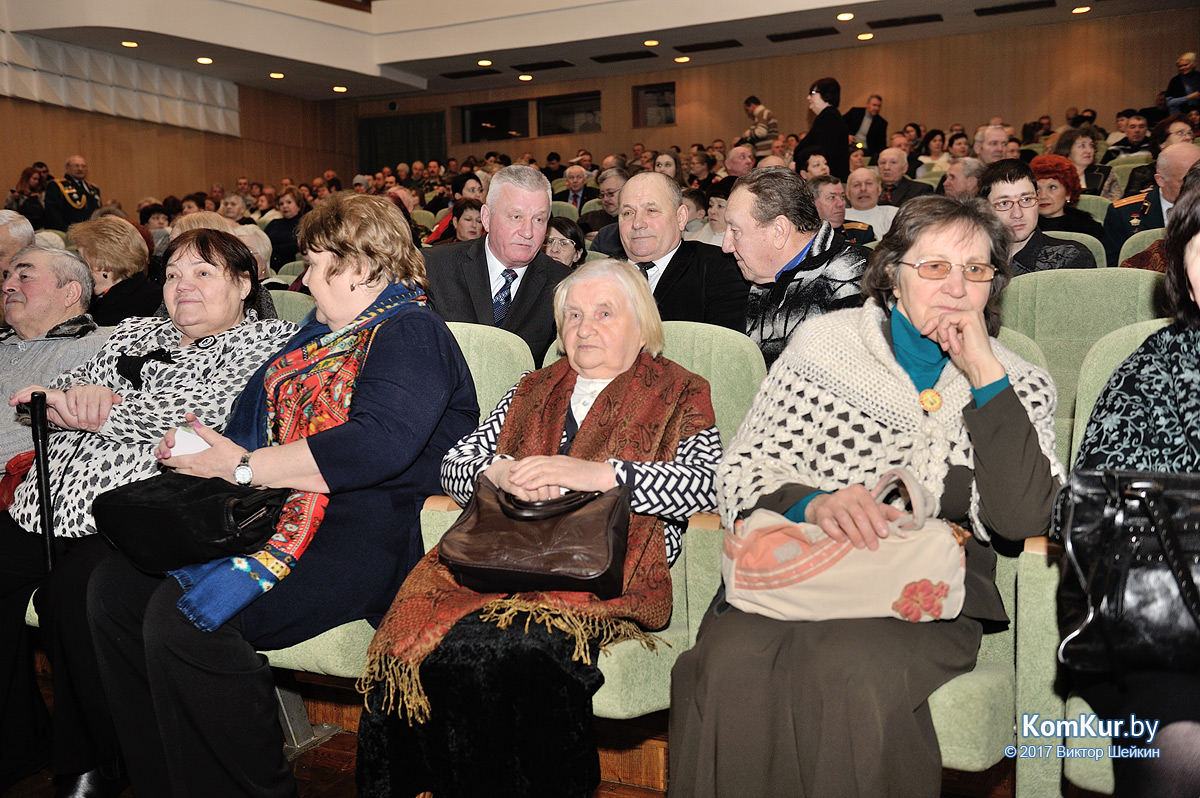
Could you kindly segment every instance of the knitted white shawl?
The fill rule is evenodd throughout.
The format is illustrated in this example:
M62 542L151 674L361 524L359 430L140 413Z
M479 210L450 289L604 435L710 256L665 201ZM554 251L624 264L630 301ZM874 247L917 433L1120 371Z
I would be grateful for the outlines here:
M973 400L966 376L951 364L945 368L935 387L944 401L940 410L927 414L922 411L914 383L895 358L882 329L888 318L882 308L870 300L866 307L827 314L802 325L771 370L718 468L718 508L729 529L738 512L789 482L831 491L857 483L872 487L881 475L895 466L907 466L936 499L938 511L949 464L974 468L973 452L961 410ZM1055 456L1054 425L1056 390L1048 372L1025 361L993 338L990 343L1036 430L1040 448L1050 462L1053 475L1062 481L1066 474ZM976 536L986 540L989 536L979 517L979 492L972 482L970 515Z

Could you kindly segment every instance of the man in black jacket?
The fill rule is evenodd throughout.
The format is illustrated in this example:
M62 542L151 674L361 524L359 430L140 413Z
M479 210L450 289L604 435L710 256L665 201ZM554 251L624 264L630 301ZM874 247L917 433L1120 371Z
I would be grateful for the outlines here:
M868 157L875 157L886 147L887 121L880 114L882 99L879 95L873 94L869 98L865 107L854 107L842 115L850 134L863 149Z
M681 189L675 182L661 173L643 172L631 177L621 191L617 217L621 242L628 260L639 267L647 277L663 320L694 321L717 325L744 332L746 300L749 287L739 272L734 259L714 246L695 241L682 241L682 234L687 222L687 209L683 207Z
M800 176L783 167L759 168L737 182L726 207L726 223L733 236L726 236L726 249L733 253L744 276L752 283L746 308L746 332L759 346L769 367L779 357L796 328L804 321L835 310L860 306L864 300L860 285L870 252L847 241L818 215L811 192Z
M554 288L571 270L541 252L550 216L550 184L538 170L520 164L504 168L493 177L481 215L487 234L481 239L425 249L429 304L444 320L490 325L513 332L526 341L538 367L556 335L553 307Z

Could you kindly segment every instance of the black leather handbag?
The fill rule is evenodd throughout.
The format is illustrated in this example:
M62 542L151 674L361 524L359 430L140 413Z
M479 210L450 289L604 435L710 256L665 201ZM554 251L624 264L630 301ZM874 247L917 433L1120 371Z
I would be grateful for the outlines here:
M622 594L625 552L627 547L631 489L622 485L604 492L571 492L557 499L540 502L524 502L497 488L490 480L480 475L470 503L438 543L440 559L463 586L482 593L506 593L536 591L565 591L590 592L602 599L612 599Z
M93 512L99 532L116 548L126 554L136 567L150 573L159 573L228 556L258 552L272 536L291 488L263 489L236 485L219 478L199 478L168 471L150 478L127 484L98 495L93 502Z
M1075 671L1113 674L1149 670L1200 673L1200 596L1195 583L1200 574L1200 474L1174 474L1075 470L1057 497L1053 527L1061 537L1065 550L1064 567L1057 598L1061 642L1058 649L1058 661Z

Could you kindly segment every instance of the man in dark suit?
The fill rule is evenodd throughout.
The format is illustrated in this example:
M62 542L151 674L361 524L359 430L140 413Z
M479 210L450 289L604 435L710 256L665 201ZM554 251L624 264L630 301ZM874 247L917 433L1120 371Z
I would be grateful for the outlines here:
M682 234L687 222L687 209L682 206L681 190L675 182L661 173L643 172L630 178L622 190L618 212L620 239L627 258L646 274L663 320L694 321L717 325L744 332L746 304L749 286L742 277L733 258L716 247L695 241L682 241Z
M567 168L565 175L567 185L566 189L553 195L553 200L558 201L569 202L581 211L584 204L591 199L597 198L601 195L597 188L586 186L587 172L582 166L576 164Z
M869 97L866 107L854 107L844 114L843 118L850 133L856 143L861 145L868 157L875 157L886 147L887 121L879 115L883 99L875 93Z
M526 341L538 367L556 335L552 295L557 285L571 270L541 252L550 216L550 184L538 170L520 164L504 168L493 177L481 216L487 234L480 239L425 250L430 305L444 320L491 325L514 333Z
M1119 254L1123 243L1138 231L1164 228L1166 215L1178 197L1183 179L1192 165L1200 161L1200 147L1187 143L1171 146L1161 151L1156 161L1155 187L1146 192L1119 200L1108 209L1104 224L1104 244L1108 265L1115 268L1120 262Z
M907 178L908 160L905 152L897 148L887 148L879 155L878 168L882 186L879 205L899 207L903 202L914 197L933 193L933 186Z

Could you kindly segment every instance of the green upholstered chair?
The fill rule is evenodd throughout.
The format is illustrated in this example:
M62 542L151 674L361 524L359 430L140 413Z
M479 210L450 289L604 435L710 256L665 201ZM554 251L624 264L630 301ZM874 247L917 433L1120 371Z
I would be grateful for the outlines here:
M443 219L453 211L450 207L445 207L447 208L443 208L436 213L434 217L435 223L440 223L442 219Z
M606 253L598 251L588 250L585 256L585 262L610 258L611 256Z
M1072 693L1063 698L1056 686L1059 675L1056 654L1059 639L1055 598L1060 576L1060 549L1050 544L1045 537L1028 541L1019 559L1017 614L1020 621L1017 627L1017 705L1020 712L1037 714L1044 718L1075 718L1093 711L1083 699ZM1170 319L1152 319L1122 327L1101 337L1085 355L1080 371L1075 407L1076 422L1071 451L1077 450L1095 402L1113 372L1148 336L1168 323ZM1018 760L1016 795L1059 796L1062 777L1078 787L1100 793L1112 793L1114 786L1111 763L1107 758L1095 760L1041 758L1032 760ZM1073 747L1108 747L1109 741L1101 739L1053 739L1020 737L1017 744L1061 744Z
M57 248L65 248L67 244L67 234L63 231L52 229L43 229L34 230L35 238L40 234L46 234L51 235L58 239L57 244Z
M551 202L551 216L560 216L568 218L572 220L578 220L579 216L579 212L577 208L569 202L556 200Z
M295 277L300 275L305 269L307 265L303 259L290 262L280 267L276 274L278 276L288 276Z
M554 193L560 192L566 189L566 181L565 176L551 181L551 186Z
M1135 166L1150 164L1155 159L1147 152L1130 155L1116 158L1108 163L1108 165L1114 167L1130 165Z
M719 326L687 321L664 321L664 356L707 379L710 384L716 422L723 445L731 440L750 406L766 374L765 362L756 344L744 334ZM550 365L563 356L552 346L543 360L543 366Z
M1105 267L1107 263L1105 251L1102 243L1093 236L1087 234L1067 231L1046 231L1047 236L1064 240L1075 241L1084 244L1092 254L1097 267Z
M1123 263L1127 259L1143 251L1156 241L1163 238L1165 234L1165 228L1158 228L1136 232L1130 236L1121 246L1117 264Z
M436 224L435 215L427 210L419 208L410 212L411 219L419 225L431 230Z
M587 200L580 209L580 215L594 211L603 210L603 201L597 198Z
M932 173L924 175L913 179L916 181L928 185L936 189L936 188L945 176L945 170L938 170Z
M281 290L270 290L269 292L279 318L287 320L297 324L302 324L307 315L315 308L316 303L312 296L295 291Z
M1112 205L1111 201L1101 196L1082 194L1077 203L1078 208L1090 214L1098 223L1103 224L1107 213L1108 208Z
M488 416L508 389L515 385L524 372L534 370L535 366L532 355L526 342L514 333L491 326L451 321L448 326L461 348L474 380L480 412L480 422Z
M1115 369L1144 342L1147 337L1172 321L1168 318L1159 318L1128 325L1105 335L1087 352L1081 367L1075 405L1075 417L1077 421L1072 436L1072 456L1077 452L1095 403Z
M1118 163L1115 161L1109 164L1112 168L1112 173L1116 179L1122 193L1125 191L1132 171L1139 166L1144 165L1143 163L1133 163L1129 162L1123 163Z
M1165 313L1165 279L1161 273L1132 269L1086 269L1082 270L1055 270L1023 275L1014 279L999 298L1004 326L1015 329L1036 341L1045 355L1049 370L1058 390L1058 411L1056 415L1057 453L1063 463L1069 463L1076 389L1083 358L1094 343L1107 333L1131 323L1157 318Z

